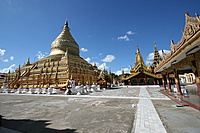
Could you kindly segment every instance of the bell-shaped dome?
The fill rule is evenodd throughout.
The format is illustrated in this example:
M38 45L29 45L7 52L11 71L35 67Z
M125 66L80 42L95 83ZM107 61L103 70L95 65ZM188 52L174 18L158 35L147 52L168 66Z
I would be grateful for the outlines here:
M61 33L59 35L52 43L51 45L50 56L52 55L56 55L65 54L67 48L69 50L68 53L71 54L75 55L79 55L79 46L76 42L72 36L70 32L70 28L68 26L68 22L67 19Z

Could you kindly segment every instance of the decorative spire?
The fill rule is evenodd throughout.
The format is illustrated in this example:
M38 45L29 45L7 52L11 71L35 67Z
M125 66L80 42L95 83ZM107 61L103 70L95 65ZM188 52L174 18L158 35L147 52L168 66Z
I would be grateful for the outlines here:
M65 24L68 28L68 20L66 18Z
M30 65L30 57L29 57L27 62L26 65Z
M173 40L170 41L172 46L173 44L174 46L174 41Z
M154 42L154 49L156 49L156 42Z
M122 68L122 77L124 74L124 68Z
M93 66L96 67L97 67L96 62L94 62Z
M136 59L135 65L133 69L134 69L135 72L139 72L140 71L141 72L145 70L146 70L147 67L144 62L143 59L142 54L141 56L140 51L137 45Z
M167 54L163 51L165 50L162 50L162 58L165 59Z
M162 60L161 55L160 57L159 51L158 51L156 46L156 42L154 42L154 53L153 66L159 63L160 60Z
M20 68L20 64L18 67L18 72L20 76L20 70L21 72Z
M69 49L68 54L77 55L79 56L79 46L74 39L70 32L70 28L68 26L68 19L67 21L66 19L65 24L62 30L62 31L52 43L51 46L50 55L64 55L66 51L64 50L67 48Z
M140 55L140 51L137 45L136 58L136 64L134 65L140 64L144 64L144 63L141 53Z
M136 55L137 53L138 51L139 53L139 49L137 44L136 47Z

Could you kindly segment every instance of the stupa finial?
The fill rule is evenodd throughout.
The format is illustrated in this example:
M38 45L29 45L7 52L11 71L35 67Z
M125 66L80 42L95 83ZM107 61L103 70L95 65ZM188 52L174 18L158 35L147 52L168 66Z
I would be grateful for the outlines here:
M68 26L68 20L66 18L65 25Z
M154 40L154 47L156 50L156 42Z

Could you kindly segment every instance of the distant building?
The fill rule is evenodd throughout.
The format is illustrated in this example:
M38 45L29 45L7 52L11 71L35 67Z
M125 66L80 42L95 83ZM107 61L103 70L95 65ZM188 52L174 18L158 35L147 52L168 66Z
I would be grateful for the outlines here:
M144 62L141 54L139 48L137 48L136 55L135 64L133 68L131 66L130 71L130 75L125 77L124 72L122 69L122 75L121 79L124 83L126 85L153 85L162 84L162 76L159 75L154 73L153 68L154 66L156 66L158 61L156 60L161 60L161 58L155 45L154 56L153 65L153 67L147 67Z

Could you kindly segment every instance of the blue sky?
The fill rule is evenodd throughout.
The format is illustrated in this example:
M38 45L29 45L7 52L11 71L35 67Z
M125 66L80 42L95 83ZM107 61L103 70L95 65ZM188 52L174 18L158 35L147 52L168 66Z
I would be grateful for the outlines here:
M49 54L52 41L59 35L64 25L66 19L68 19L71 30L71 34L79 45L80 49L80 56L85 59L90 63L96 62L100 68L107 68L119 75L123 67L127 72L130 65L134 66L135 59L136 45L138 45L145 62L148 63L151 54L154 50L154 40L157 44L157 48L160 50L170 50L170 40L174 40L175 44L179 41L182 35L181 30L183 30L185 25L185 13L189 12L191 16L195 16L195 12L200 14L200 0L0 0L0 72L6 72L10 69L12 71L20 65L22 66L27 60L29 56L32 63Z

